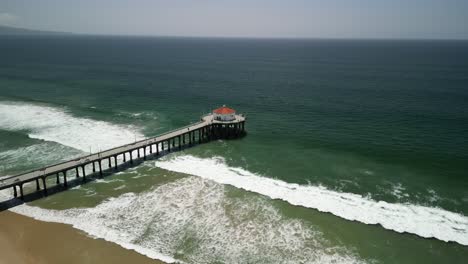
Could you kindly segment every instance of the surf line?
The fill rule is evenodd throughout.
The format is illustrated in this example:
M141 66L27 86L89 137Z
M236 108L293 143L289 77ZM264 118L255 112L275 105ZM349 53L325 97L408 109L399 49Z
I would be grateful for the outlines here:
M244 115L236 113L234 109L224 106L214 110L210 113L202 116L200 121L165 133L155 137L142 140L78 158L64 162L41 168L17 175L4 178L0 180L0 190L9 188L13 188L14 199L18 197L18 187L20 199L24 201L26 197L24 193L23 184L36 181L36 192L40 191L40 181L42 181L43 195L47 197L48 193L46 179L52 176L56 177L56 187L61 186L60 174L62 174L63 187L67 190L68 186L67 172L71 170L77 179L81 177L84 184L86 181L86 175L85 170L86 166L92 166L92 171L102 177L104 172L103 167L107 160L107 170L111 170L114 164L114 170L118 170L118 157L122 156L121 162L133 164L135 159L139 160L143 159L146 160L147 156L159 156L177 150L219 139L237 139L246 135L245 125L246 119ZM33 198L32 193L27 196Z

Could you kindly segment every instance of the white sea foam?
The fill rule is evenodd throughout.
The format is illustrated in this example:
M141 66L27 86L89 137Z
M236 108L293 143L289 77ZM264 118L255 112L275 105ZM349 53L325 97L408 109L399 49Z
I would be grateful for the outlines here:
M410 196L405 191L405 189L401 183L397 183L392 185L391 194L395 197L399 199Z
M20 102L10 102L0 101L0 129L12 131L24 131L28 133L29 137L48 141L46 142L9 150L0 153L0 158L4 161L0 167L0 172L17 167L16 160L22 160L24 165L28 167L36 167L48 165L59 160L67 160L82 155L82 152L96 152L136 141L144 138L137 128L130 126L118 125L102 121L85 118L76 117L69 113L66 109L42 105L24 103ZM85 169L87 174L91 173L92 169L89 166ZM108 169L108 162L103 162L103 169ZM118 156L118 162L122 163L123 157ZM133 155L136 156L137 152L133 150ZM149 148L145 151L149 154Z
M116 190L120 190L126 188L126 185L124 184L120 186L119 186L113 189Z
M47 142L43 142L36 144L7 150L0 153L0 173L6 171L17 168L21 166L28 168L35 166L44 166L49 165L51 160L59 161L65 158L69 158L78 156L83 152L74 150L70 148L59 144ZM21 161L21 164L18 164L18 161Z
M228 167L221 158L201 159L189 155L156 162L157 166L169 170L196 175L202 178L189 177L173 183L165 184L144 194L126 194L104 202L94 208L71 209L60 211L43 209L26 205L15 207L13 211L45 221L67 223L92 235L118 244L126 248L135 250L150 257L169 262L175 261L174 256L184 256L188 262L214 262L222 259L231 264L242 257L248 262L254 262L259 252L266 252L263 256L272 258L268 261L287 263L283 256L288 256L291 263L351 263L359 261L345 250L323 250L319 235L299 220L284 219L271 205L260 198L252 200L232 200L224 198L224 183L276 199L281 199L293 204L329 212L346 219L359 221L368 224L380 224L385 228L401 232L413 233L423 237L433 237L446 241L454 241L468 246L468 222L467 217L440 209L413 205L395 204L374 201L357 195L331 191L321 187L297 185L260 176L243 169ZM75 117L63 109L19 103L0 102L0 128L10 130L28 130L31 137L52 141L87 152L90 145L95 150L108 148L127 143L144 137L134 128L88 119ZM199 245L184 252L179 251L187 235ZM228 210L222 209L229 204L233 214L228 216ZM284 248L286 255L281 255L277 248ZM249 215L257 212L261 213L252 219Z
M224 185L197 177L187 177L157 187L147 192L138 194L129 193L107 200L93 208L79 208L64 210L48 210L26 205L17 206L11 210L45 221L67 223L93 236L103 238L151 257L168 262L176 262L175 255L184 262L193 263L359 263L363 262L345 248L340 246L330 246L321 233L301 220L286 218L266 198L256 195L250 195L246 197L230 196Z
M95 183L102 183L107 184L117 182L125 182L125 180L121 179L117 179L113 178L115 179L103 178L105 179L97 179L96 178Z
M367 224L378 224L387 229L401 233L405 232L414 234L426 238L434 238L444 241L452 241L468 246L468 217L460 214L441 209L410 204L395 204L382 201L377 201L355 194L332 191L322 187L300 185L260 176L246 170L227 166L222 158L204 159L186 155L155 162L156 166L169 170L198 176L218 183L231 185L249 191L261 194L271 198L284 200L291 204L316 209L322 212L328 212L348 220L357 221Z
M28 132L30 137L33 138L56 142L85 152L95 152L132 142L136 139L142 139L145 137L135 128L130 126L118 125L102 121L76 117L67 112L65 109L40 105L12 102L0 102L0 129L15 131L23 130Z

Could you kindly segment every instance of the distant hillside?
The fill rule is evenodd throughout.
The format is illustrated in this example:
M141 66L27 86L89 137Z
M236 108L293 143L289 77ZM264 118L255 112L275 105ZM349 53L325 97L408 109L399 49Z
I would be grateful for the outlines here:
M0 35L51 35L66 34L70 34L72 33L60 32L50 31L34 30L22 28L20 28L5 26L0 25Z

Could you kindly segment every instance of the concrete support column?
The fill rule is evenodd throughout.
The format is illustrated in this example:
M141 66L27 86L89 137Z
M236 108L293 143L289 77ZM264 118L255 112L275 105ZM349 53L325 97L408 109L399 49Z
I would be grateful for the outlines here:
M111 162L111 157L109 157L108 160L108 168L111 168L112 167Z
M118 163L117 162L117 156L114 156L115 169L117 170Z
M83 166L81 166L83 176L82 181L84 182L86 179L85 168L84 164Z
M169 153L170 151L170 139L168 139L167 142L167 149Z
M161 143L157 142L156 145L156 154L159 155L159 144Z
M152 144L149 146L150 150L150 154L154 153L153 152L153 144Z
M133 163L133 157L132 152L134 151L130 151L129 153L130 157L130 161L132 165Z
M145 161L146 159L146 147L147 146L143 147L143 155Z
M36 191L39 191L40 190L39 179L37 178L35 179L36 185Z
M181 143L181 137L179 134L178 139L178 145L180 151L182 146Z
M99 160L98 162L99 166L99 170L101 178L103 176L102 169L102 160Z
M78 167L75 168L76 172L76 178L79 178L79 172Z
M19 185L20 189L20 199L23 200L24 200L24 199L23 184L21 184Z
M17 198L18 194L17 193L16 185L13 186L14 194L14 198Z
M40 178L42 179L43 187L44 195L47 196L47 189L45 177Z
M123 161L125 164L126 160L126 154L124 151L123 156Z
M92 165L93 174L96 170L95 167L95 163L93 160Z
M57 173L56 176L56 184L59 185L60 183L59 173Z
M64 186L67 187L68 185L67 180L66 171L63 171L64 182Z

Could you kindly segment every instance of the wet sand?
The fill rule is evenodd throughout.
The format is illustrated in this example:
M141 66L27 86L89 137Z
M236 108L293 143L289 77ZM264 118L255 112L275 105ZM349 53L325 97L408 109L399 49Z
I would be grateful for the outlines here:
M18 264L61 264L66 263L70 264L97 263L103 264L110 263L124 263L159 264L164 262L151 259L134 251L123 248L116 244L100 239L94 239L68 225L63 224L43 222L7 211L2 211L0 215L0 264L9 264L13 263Z

